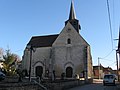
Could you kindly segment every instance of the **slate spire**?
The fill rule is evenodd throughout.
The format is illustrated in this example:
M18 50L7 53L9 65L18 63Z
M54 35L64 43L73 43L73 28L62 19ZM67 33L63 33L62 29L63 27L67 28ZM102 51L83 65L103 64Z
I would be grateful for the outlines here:
M75 13L73 1L71 1L70 11L69 16L69 18L66 22L65 20L65 24L66 26L68 22L73 26L78 33L80 32L78 31L82 28L81 27L79 23L79 20L76 19L76 14Z
M73 1L71 1L71 5L69 17L69 20L76 19L76 14L75 13Z

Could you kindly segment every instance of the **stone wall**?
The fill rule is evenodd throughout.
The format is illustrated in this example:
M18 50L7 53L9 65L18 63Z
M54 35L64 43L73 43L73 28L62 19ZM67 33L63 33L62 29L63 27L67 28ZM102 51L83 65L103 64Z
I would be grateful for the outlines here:
M45 90L43 89L36 84L30 83L4 83L0 84L0 90Z
M66 90L70 88L82 85L87 84L89 84L93 82L93 81L94 80L90 79L86 82L83 80L67 80L52 82L54 83L49 83L49 85L48 90ZM47 84L47 86L48 86L48 85Z
M83 80L74 80L76 79L70 80L57 80L52 82L50 81L43 82L40 84L33 82L27 82L29 81L25 82L26 81L21 82L17 82L18 79L14 78L14 81L10 81L13 80L12 78L11 80L7 81L8 82L4 81L0 82L0 90L46 90L45 88L46 86L47 90L65 90L66 90L73 87L83 85L83 84L92 83L92 79L88 80L88 82L87 83Z

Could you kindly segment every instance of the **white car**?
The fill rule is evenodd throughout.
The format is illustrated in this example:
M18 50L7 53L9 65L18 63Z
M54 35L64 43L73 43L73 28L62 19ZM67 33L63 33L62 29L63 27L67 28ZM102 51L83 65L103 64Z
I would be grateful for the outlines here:
M106 85L112 85L110 84L115 85L115 83L116 79L117 79L115 74L107 74L105 75L104 76L103 83L104 87Z

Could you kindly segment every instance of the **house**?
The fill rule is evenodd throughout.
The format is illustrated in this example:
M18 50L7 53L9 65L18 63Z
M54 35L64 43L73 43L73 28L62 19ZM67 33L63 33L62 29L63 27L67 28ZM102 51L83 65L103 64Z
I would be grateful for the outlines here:
M41 76L41 74L43 78L61 78L61 76L64 76L66 78L73 78L77 75L79 75L82 73L87 80L88 76L90 78L92 78L93 72L92 62L92 58L91 53L90 46L80 34L79 30L81 29L79 22L80 21L76 19L73 2L71 2L71 4L69 18L65 23L65 26L59 34L52 35L38 36L33 36L28 43L24 51L24 53L22 63L22 68L23 70L27 70L29 74L30 75L34 77L37 76Z
M94 78L97 79L102 79L105 74L116 74L116 70L112 70L112 68L110 67L104 67L101 65L99 66L93 66L93 70Z
M104 67L104 74L113 74L113 71L111 67Z
M101 65L99 66L93 66L93 71L94 77L95 79L99 79L103 78L104 73L103 69L104 71L104 67Z

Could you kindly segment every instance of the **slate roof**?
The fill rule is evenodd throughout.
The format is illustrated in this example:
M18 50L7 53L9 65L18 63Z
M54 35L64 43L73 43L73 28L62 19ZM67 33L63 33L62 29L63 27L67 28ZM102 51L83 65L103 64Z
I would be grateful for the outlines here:
M99 66L93 66L93 70L98 70L99 68ZM103 70L104 68L101 64L100 66L100 70Z
M52 45L58 36L60 34L55 34L57 35L53 35L41 36L33 36L27 45L32 45L32 46L37 48L38 47L47 47L52 46Z

